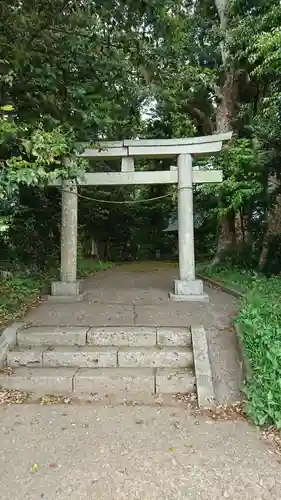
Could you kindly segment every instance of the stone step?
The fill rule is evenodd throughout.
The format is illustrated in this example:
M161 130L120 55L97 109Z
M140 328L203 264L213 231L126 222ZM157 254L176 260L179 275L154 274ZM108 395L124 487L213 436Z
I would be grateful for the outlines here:
M67 368L63 367L59 368L34 368L20 367L14 369L11 375L0 374L0 388L40 394L40 395L51 394L58 395L72 392L76 395L83 394L87 394L96 395L100 397L109 396L109 395L127 397L131 395L151 395L156 393L167 394L187 393L195 391L195 379L193 371L189 369L164 369L134 368Z
M186 327L157 327L157 345L162 346L171 346L184 347L192 345L191 336L191 329Z
M118 350L118 365L121 367L134 367L138 366L143 367L157 367L184 368L193 365L193 353L191 347L167 347L159 348L161 347L146 348L142 347L138 348L129 347L125 347Z
M36 366L42 366L43 351L42 347L26 348L15 347L12 351L7 351L7 366L12 367L30 366L28 367Z
M56 346L58 347L43 348L37 347L29 349L24 349L18 348L7 353L7 366L13 367L24 366L33 367L31 366L56 367L112 367L117 367L117 348L111 347L102 347L86 346L82 347L72 346Z
M30 327L22 329L17 332L17 344L21 347L29 347L52 346L76 346L74 345L82 346L86 345L86 337L89 327L63 326L59 327L51 326L38 326L36 327Z
M74 378L73 389L75 393L91 393L99 396L114 395L124 393L124 395L131 393L131 394L142 393L150 395L155 393L155 370L150 368L119 368L82 368L78 370Z
M34 368L20 367L14 369L11 375L0 374L0 388L4 389L21 391L26 392L33 392L43 394L59 394L71 392L73 388L73 378L78 368Z
M144 346L142 347L156 346L157 340L155 327L130 327L115 326L111 327L94 327L90 328L87 334L87 342L89 345L104 346L114 346L118 347L127 346Z
M82 347L72 346L57 346L59 347L43 348L37 347L29 349L14 348L14 350L7 353L7 366L14 367L25 366L64 367L90 368L105 367L141 367L145 368L162 367L176 368L193 366L193 353L191 347L120 347L122 348L103 346L86 346Z
M137 327L129 326L87 327L63 326L59 327L51 326L38 326L36 327L29 327L22 329L17 332L17 344L21 347L60 346L85 346L86 344L98 346L108 346L125 347L136 346L140 347L165 346L173 346L182 347L191 345L191 332L189 328L165 327L157 327L141 326Z
M132 327L124 327L115 326L111 327L96 327L90 328L87 334L87 342L89 345L127 347L135 346L142 347L150 347L158 345L163 346L175 346L182 347L191 345L191 332L189 328L161 327L150 327L146 326Z
M156 393L169 394L173 394L182 393L184 394L196 391L196 381L194 372L193 368L189 367L190 368L180 369L158 368L156 371L156 388L155 386Z
M134 394L138 393L151 394L159 393L168 394L186 393L195 391L195 379L193 370L189 369L165 369L159 368L155 369L147 368L108 368L100 369L82 368L78 370L74 377L74 383L73 388L74 392L83 393L93 393L99 396L122 394Z

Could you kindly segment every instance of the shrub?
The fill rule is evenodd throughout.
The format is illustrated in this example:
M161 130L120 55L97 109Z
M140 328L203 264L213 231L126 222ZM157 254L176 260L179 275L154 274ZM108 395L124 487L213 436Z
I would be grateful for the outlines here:
M235 321L239 323L245 355L248 359L250 374L245 387L248 402L246 411L256 425L273 424L280 430L281 426L281 306L279 300L281 288L281 280L276 278L268 280L258 280L253 288L247 295L243 306Z

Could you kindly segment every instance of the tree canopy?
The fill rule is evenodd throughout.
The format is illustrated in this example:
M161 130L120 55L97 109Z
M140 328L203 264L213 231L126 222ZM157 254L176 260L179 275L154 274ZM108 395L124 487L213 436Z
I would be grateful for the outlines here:
M143 0L139 2L120 0L95 1L91 0L13 0L1 2L0 59L0 199L2 214L9 223L9 234L5 234L5 244L14 249L17 259L27 259L31 254L27 247L18 248L19 234L28 235L29 246L33 246L32 260L46 262L53 253L55 258L59 243L59 193L45 186L52 176L77 177L86 168L117 169L113 162L90 166L82 161L66 164L63 159L75 155L83 143L96 144L98 140L114 140L139 137L180 137L209 134L233 130L233 138L219 157L210 161L223 170L224 180L221 185L196 188L194 194L195 209L204 222L196 231L198 244L197 252L217 262L227 259L245 261L270 272L279 272L280 224L280 166L281 131L280 122L281 15L279 0ZM150 204L112 205L79 199L81 246L91 237L106 242L112 256L116 254L137 256L141 248L148 248L150 253L161 247L164 253L176 245L174 236L163 233L170 216L176 212L176 197L171 190L171 196ZM105 189L88 188L84 193L89 198L123 201L136 197L147 198L167 193L164 186ZM143 162L138 168L152 168L148 162ZM31 244L34 240L43 242L38 247ZM117 253L111 249L115 244L119 249Z

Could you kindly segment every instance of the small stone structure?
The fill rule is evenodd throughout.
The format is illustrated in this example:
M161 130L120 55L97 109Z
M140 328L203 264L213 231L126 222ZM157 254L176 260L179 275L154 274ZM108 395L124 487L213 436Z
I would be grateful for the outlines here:
M117 142L100 142L100 149L87 148L80 156L93 160L121 158L121 172L98 172L85 174L83 181L79 182L80 185L122 185L163 184L178 183L178 229L179 251L179 279L174 280L173 291L170 295L170 300L181 301L203 301L209 299L203 292L203 282L195 279L193 196L192 187L194 183L203 183L207 182L216 183L222 181L222 172L217 170L192 169L192 155L213 155L221 150L223 142L231 139L231 133L227 133L201 137L174 139L125 140ZM78 200L77 196L78 184L71 181L62 181L58 179L51 185L62 185L62 219L61 242L61 280L52 284L52 296L63 299L68 298L78 299L80 295L79 283L77 279L77 216ZM142 158L177 158L177 166L164 171L134 171L134 158Z

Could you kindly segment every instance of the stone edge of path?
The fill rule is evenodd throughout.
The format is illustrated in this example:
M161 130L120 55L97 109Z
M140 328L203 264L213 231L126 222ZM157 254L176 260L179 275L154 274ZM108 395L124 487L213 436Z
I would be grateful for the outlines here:
M204 409L214 407L216 404L215 394L212 374L209 356L208 344L206 332L204 327L200 326L196 327L191 327L192 335L192 341L194 360L195 376L196 380L198 404L199 408Z
M243 342L240 325L234 321L233 324L237 338L239 354L240 362L242 366L242 373L244 382L251 377L251 372L249 363L247 358L244 353L244 349ZM237 298L241 300L245 297L244 293L238 291L228 286L210 278L200 274L196 274L207 286L211 286L221 290L222 291Z
M10 348L15 346L16 345L17 337L17 331L21 328L22 328L24 324L20 322L16 322L6 327L0 337L0 369L4 368L6 363L7 352Z
M211 278L202 275L196 272L196 276L200 279L207 285L211 286L231 295L237 298L242 299L244 298L244 294L226 285L216 281Z
M242 372L243 380L244 382L250 379L251 375L251 371L249 363L247 358L244 354L244 349L243 342L240 325L234 322L234 326L237 338L239 351L240 362L242 366Z

